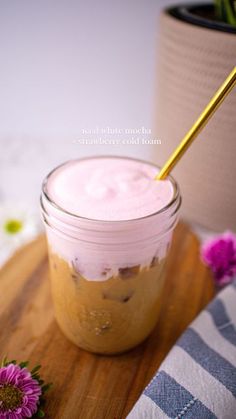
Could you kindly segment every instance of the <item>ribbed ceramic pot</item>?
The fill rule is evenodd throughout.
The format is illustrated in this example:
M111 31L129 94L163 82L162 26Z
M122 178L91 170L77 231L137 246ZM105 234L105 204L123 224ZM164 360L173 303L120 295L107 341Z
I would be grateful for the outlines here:
M236 64L236 29L228 25L219 24L199 18L189 8L181 7L166 10L162 13L160 21L160 34L159 43L157 97L155 131L157 138L161 139L162 144L153 148L153 160L161 166L173 150L228 74ZM185 218L212 230L219 231L226 229L236 230L236 87L227 98L174 170L173 174L180 185L183 197L183 208L182 213ZM205 6L208 13L213 6Z

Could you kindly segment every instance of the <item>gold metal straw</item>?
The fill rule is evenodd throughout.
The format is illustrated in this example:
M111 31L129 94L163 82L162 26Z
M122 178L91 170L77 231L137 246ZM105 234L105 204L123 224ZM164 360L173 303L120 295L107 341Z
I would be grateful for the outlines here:
M191 144L195 138L207 123L217 109L220 105L236 84L236 66L234 68L217 91L191 128L184 137L173 153L169 158L155 178L157 180L163 180L170 172L186 151Z

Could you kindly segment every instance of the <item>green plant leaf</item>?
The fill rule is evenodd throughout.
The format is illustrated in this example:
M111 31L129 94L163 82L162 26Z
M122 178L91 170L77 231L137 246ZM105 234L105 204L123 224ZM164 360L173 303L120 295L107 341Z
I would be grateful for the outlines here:
M8 357L4 356L1 362L1 368L5 366L7 362L7 358Z
M231 25L236 26L236 1L234 0L215 0L215 13L218 19L223 22L227 23Z
M31 375L32 375L38 371L40 370L41 366L42 365L36 365L31 371Z
M28 366L29 362L28 361L24 361L24 362L19 363L19 366L22 368L24 368Z
M41 387L44 383L44 380L40 379L39 378L38 382L40 385Z
M45 414L43 410L39 409L37 413L37 415L40 419L41 418L45 417Z
M236 17L234 13L234 7L233 3L229 0L225 0L225 10L226 14L227 22L232 25L236 25Z
M48 383L42 386L42 392L44 393L50 389L52 387L53 383Z

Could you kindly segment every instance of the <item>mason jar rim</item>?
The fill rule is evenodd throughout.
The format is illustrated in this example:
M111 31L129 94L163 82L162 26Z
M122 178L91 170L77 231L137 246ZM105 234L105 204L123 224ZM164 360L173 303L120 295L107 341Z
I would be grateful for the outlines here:
M102 155L97 156L93 156L73 159L70 159L60 164L50 171L43 181L42 186L42 194L46 201L51 205L58 211L65 214L73 219L80 220L88 221L92 223L99 223L97 222L106 223L113 223L117 225L127 223L144 220L155 216L163 213L172 207L177 201L178 199L180 200L177 210L181 203L181 199L180 190L178 184L171 174L165 178L170 181L172 185L173 189L173 196L171 200L164 207L159 210L145 216L141 217L122 220L106 220L86 217L75 214L67 210L61 206L56 203L53 199L51 199L47 190L47 184L50 177L60 168L70 163L83 161L87 160L98 159L115 159L130 160L135 161L149 165L155 167L160 170L160 167L154 163L142 159L126 156Z

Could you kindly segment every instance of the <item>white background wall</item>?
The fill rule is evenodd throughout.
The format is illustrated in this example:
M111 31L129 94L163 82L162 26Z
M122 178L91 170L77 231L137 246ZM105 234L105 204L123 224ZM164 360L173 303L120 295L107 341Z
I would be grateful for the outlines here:
M151 129L154 115L155 69L158 56L158 15L161 8L180 1L136 0L117 1L107 0L63 0L19 0L1 0L0 5L0 183L0 201L27 201L36 206L42 179L49 170L57 164L69 158L98 154L118 154L136 156L149 159L153 147L142 145L104 146L100 145L94 146L81 145L75 142L83 136L80 131L84 128L106 127L133 128L144 126Z

